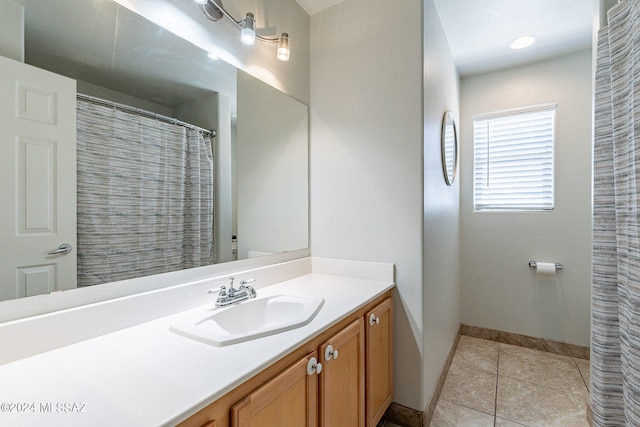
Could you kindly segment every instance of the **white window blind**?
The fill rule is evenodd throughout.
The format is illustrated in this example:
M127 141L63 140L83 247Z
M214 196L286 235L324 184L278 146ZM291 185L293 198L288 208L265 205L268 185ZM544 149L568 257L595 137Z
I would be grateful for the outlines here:
M544 105L501 113L478 116L474 117L474 207L475 211L490 210L505 210L509 211L528 210L544 211L553 209L554 204L553 187L553 162L555 105Z

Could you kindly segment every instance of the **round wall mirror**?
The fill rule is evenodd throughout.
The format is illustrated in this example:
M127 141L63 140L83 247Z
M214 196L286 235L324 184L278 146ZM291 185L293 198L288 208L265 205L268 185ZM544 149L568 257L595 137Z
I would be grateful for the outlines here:
M453 114L451 111L447 111L444 115L442 124L441 143L441 149L443 172L445 181L448 185L452 185L454 181L457 169L458 143L457 131Z

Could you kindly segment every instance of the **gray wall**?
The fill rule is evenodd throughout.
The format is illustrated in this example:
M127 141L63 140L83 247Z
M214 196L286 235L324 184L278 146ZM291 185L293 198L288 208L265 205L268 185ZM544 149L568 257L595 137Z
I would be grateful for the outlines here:
M440 165L440 126L443 113L448 108L458 113L458 79L432 0L395 2L392 8L383 0L348 0L311 17L311 255L396 263L397 289L395 303L395 402L424 411L459 325L458 235L458 186L446 187ZM425 39L420 39L424 27Z
M592 136L591 51L587 50L522 67L462 79L461 99L462 113L461 202L462 270L462 323L582 345L589 346L589 328L591 268L591 156ZM473 212L473 116L477 114L557 101L555 153L555 207L552 212L514 213ZM563 262L565 268L551 280L542 280L527 267L530 260Z
M424 248L423 259L424 287L423 300L424 322L424 383L427 400L432 396L439 376L456 336L460 320L460 178L456 178L452 186L446 185L441 164L441 127L444 111L452 110L459 130L459 98L460 82L433 0L425 0L424 5L424 213L423 240Z
M395 401L422 410L425 400L421 382L423 342L422 289L422 103L422 44L419 35L422 30L422 9L420 0L396 2L392 8L384 0L347 0L342 3L313 15L311 21L311 253L316 256L396 263L397 292L395 302Z
M20 62L24 62L25 53L24 50L24 9L20 6L8 0L0 0L0 9L2 12L0 15L0 56L4 56Z

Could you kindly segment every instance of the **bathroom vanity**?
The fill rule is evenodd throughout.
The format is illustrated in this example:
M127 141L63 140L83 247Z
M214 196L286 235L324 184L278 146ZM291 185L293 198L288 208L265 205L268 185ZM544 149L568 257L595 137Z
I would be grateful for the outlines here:
M391 402L392 396L391 313L391 294L387 292L373 302L342 319L335 325L302 345L285 357L180 424L184 426L249 426L253 425L276 426L327 426L338 425L361 426L375 426Z
M232 274L239 279L254 279L257 295L301 293L323 297L324 303L309 322L294 329L222 346L209 344L171 331L171 327L207 309L214 313L215 299L205 291L228 282L228 276L211 278L152 293L155 299L174 299L181 310L117 330L69 343L69 336L86 334L74 330L73 324L84 330L97 319L96 310L123 317L139 315L152 296L138 295L75 309L73 314L61 312L0 324L0 338L4 345L15 346L16 353L29 355L0 365L1 425L96 425L272 426L375 426L392 400L392 309L393 265L307 258ZM29 340L51 341L49 351L28 354ZM58 330L61 337L57 348L55 337L38 335L38 325L49 331ZM179 296L189 302L190 308L184 309L185 302L177 303Z
M392 309L391 292L387 291L370 303L340 320L336 324L302 345L249 380L183 422L181 426L307 426L375 426L392 400Z

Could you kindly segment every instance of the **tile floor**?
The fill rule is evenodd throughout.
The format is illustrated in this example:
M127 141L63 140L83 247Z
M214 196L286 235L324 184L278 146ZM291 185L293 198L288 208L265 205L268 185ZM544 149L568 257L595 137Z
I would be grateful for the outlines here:
M586 401L588 397L589 371L589 361L466 336L462 336L458 345L431 423L431 427L462 427L466 426L483 427L510 427L535 426L588 427L586 416ZM384 427L394 427L392 423L386 423Z

